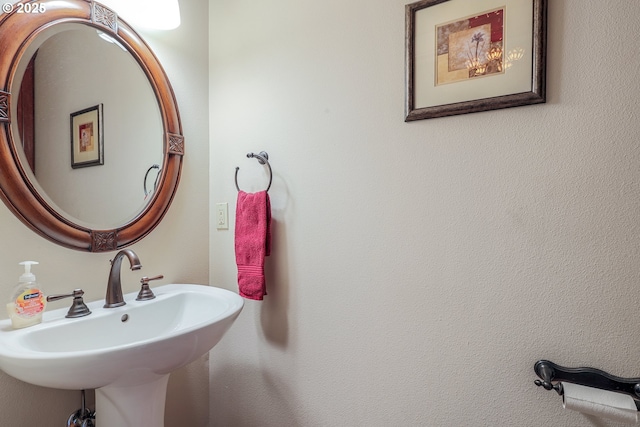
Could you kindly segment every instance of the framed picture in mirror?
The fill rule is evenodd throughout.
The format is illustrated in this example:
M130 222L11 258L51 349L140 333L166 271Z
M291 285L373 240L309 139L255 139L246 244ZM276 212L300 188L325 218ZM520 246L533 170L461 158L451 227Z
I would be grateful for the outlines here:
M546 26L547 0L477 0L472 2L465 0L422 0L405 6L406 38L406 92L405 121L425 119L512 107L545 102L546 78Z
M99 104L89 108L75 112L70 115L71 130L71 165L73 169L77 168L100 165L104 165L104 159L103 122L103 105Z

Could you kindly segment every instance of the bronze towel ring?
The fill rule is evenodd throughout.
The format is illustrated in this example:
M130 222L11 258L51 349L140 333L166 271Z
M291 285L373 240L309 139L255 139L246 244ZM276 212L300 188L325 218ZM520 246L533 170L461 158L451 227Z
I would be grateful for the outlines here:
M272 181L272 170L270 165L268 161L269 156L265 151L261 151L259 154L249 153L247 154L247 158L256 158L260 164L266 164L269 170L269 182L267 187L265 191L269 191ZM238 192L241 191L238 185L238 181L237 179L239 167L236 167L235 176L235 185Z

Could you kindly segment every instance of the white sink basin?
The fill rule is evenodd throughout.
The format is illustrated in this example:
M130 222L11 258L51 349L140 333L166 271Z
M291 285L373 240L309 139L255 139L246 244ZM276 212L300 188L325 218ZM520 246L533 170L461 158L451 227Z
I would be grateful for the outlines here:
M233 292L218 288L200 285L171 284L152 288L157 298L147 301L135 301L137 292L125 295L126 305L114 308L103 308L104 300L86 304L93 313L83 318L65 319L68 307L45 312L42 324L23 329L13 330L9 320L0 321L0 368L11 376L32 384L61 389L102 389L110 401L114 400L110 390L115 390L119 400L137 401L137 404L148 404L146 397L126 393L126 389L139 391L156 382L151 388L162 387L151 394L165 393L169 373L197 359L216 345L239 314L244 304L243 299ZM104 425L140 426L161 424L142 424L135 420L112 419L108 422L101 418L100 401L101 395L98 390L96 394L97 418ZM112 410L105 406L104 413ZM116 407L124 402L116 402Z

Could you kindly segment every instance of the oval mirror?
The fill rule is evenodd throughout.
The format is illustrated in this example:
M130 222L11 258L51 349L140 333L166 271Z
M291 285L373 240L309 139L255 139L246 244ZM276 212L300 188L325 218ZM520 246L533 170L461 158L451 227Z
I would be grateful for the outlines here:
M116 227L131 220L142 210L149 199L162 162L162 122L156 98L147 77L130 54L102 32L82 24L59 24L43 32L29 45L19 64L11 92L19 94L11 99L12 132L17 146L26 148L24 160L33 174L32 180L42 195L47 197L67 219L95 228ZM73 121L99 112L100 121L92 142L89 131L86 145L76 144L80 151L73 153Z
M112 11L99 3L80 0L38 1L38 12L25 13L30 1L13 4L13 10L0 18L0 167L0 193L6 205L29 227L46 238L68 248L97 252L116 250L136 242L148 234L161 221L173 198L180 178L184 145L178 110L171 86L159 62L141 37Z

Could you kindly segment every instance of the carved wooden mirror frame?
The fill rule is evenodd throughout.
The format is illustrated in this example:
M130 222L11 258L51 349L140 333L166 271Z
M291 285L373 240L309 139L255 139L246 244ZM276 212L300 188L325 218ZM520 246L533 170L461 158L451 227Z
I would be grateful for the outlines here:
M13 11L0 15L0 196L13 213L26 225L40 235L62 246L82 251L99 252L114 251L137 242L153 230L163 218L175 194L179 182L184 152L184 140L176 100L168 79L160 63L144 40L127 24L118 18L116 13L99 3L88 0L40 0L38 4L42 13L19 13L21 5L28 6L29 0L23 0L13 5ZM157 189L144 209L133 219L127 223L112 229L92 229L74 223L55 210L38 192L31 181L19 157L19 150L11 130L11 89L19 63L30 41L43 31L55 24L79 23L93 27L108 34L124 46L136 60L148 78L157 99L163 124L164 154L162 169Z

